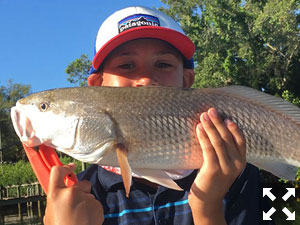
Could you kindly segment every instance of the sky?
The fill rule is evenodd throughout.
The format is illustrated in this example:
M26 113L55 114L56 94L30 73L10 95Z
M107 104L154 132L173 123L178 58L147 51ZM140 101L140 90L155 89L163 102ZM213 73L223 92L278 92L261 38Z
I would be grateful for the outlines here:
M92 60L94 53L94 45L97 32L102 22L110 15L114 12L125 7L138 5L158 8L164 5L158 0L0 0L0 86L7 86L8 80L25 85L31 85L31 92L37 92L54 88L69 87L73 86L67 80L66 67L73 61L84 53Z

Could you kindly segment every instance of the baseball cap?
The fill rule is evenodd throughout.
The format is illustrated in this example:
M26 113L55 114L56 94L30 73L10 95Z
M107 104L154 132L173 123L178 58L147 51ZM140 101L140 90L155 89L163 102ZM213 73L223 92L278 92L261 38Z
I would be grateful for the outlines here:
M141 38L153 38L165 41L174 46L185 58L184 67L193 68L193 59L192 59L195 49L193 42L186 36L180 25L171 18L158 10L139 6L135 6L122 9L114 13L105 20L100 27L96 38L95 49L95 55L91 67L97 70L109 53L117 47L128 41Z

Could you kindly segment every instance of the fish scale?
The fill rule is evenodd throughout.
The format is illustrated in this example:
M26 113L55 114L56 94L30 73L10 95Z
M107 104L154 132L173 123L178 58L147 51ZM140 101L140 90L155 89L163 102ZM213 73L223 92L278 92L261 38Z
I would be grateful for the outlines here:
M22 131L27 129L20 124L20 117L25 117L31 121L36 131L35 145L46 144L82 161L111 166L119 166L115 150L116 143L123 143L128 151L128 162L134 171L141 169L163 170L176 169L196 169L201 167L203 161L201 149L194 130L199 121L200 114L211 107L215 107L223 119L229 118L239 126L245 135L247 147L247 161L280 177L292 180L297 170L295 166L300 166L300 109L293 105L281 99L250 88L239 86L232 86L221 88L187 89L155 87L122 88L104 87L88 87L57 89L34 94L18 101L17 106L12 109L12 118L16 132L24 143L30 137L25 137ZM72 148L63 148L62 138L54 135L64 134L63 126L59 126L59 133L55 128L56 118L64 119L72 116L78 120L78 125L74 125L74 119L69 122L78 130L69 129L67 137L69 141L74 143ZM38 111L38 105L43 102L48 103L49 107L45 112ZM43 132L44 137L37 131L41 130L40 126L48 127L49 133ZM72 131L76 134L74 140L70 139ZM48 138L47 143L42 142ZM55 137L59 140L55 143ZM67 121L64 126L68 127Z

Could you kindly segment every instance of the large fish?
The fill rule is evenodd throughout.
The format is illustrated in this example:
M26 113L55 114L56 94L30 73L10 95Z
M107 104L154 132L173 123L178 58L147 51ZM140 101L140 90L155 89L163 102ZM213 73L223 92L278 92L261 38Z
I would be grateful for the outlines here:
M18 101L11 111L11 115L15 130L23 143L28 146L47 145L67 154L81 161L102 165L117 166L121 165L121 170L126 170L125 180L131 180L131 170L147 179L175 189L181 189L168 176L165 171L176 169L186 170L200 168L203 160L200 146L195 134L195 126L199 121L200 113L214 106L224 119L228 118L237 123L244 133L247 143L247 161L282 178L293 180L297 170L294 166L300 167L300 109L293 105L281 99L250 88L239 86L231 86L222 88L186 89L155 87L122 88L116 87L88 87L57 89L37 93Z

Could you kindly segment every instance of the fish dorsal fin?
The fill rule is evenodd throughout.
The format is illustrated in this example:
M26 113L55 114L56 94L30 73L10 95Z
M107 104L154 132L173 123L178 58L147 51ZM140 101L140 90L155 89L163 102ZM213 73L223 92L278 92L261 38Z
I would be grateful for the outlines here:
M254 102L254 103L262 105L269 108L273 111L275 111L284 115L288 117L298 124L300 124L300 110L297 106L282 99L282 98L271 95L255 89L243 86L228 86L226 87L220 88L221 91L229 94L241 97L243 99Z
M183 189L178 186L177 183L170 178L165 171L156 169L134 169L133 172L139 176L154 183L161 185L168 188L180 191L183 191Z

